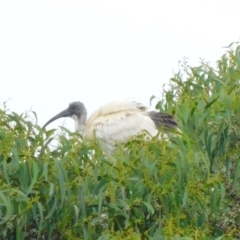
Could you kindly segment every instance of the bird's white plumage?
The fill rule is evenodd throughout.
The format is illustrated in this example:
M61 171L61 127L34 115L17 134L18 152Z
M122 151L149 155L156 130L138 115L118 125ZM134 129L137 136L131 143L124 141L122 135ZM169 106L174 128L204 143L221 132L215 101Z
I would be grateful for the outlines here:
M88 138L95 138L95 137L99 139L105 151L110 152L113 150L116 143L122 143L126 142L129 137L136 135L142 132L143 130L148 132L152 136L158 135L158 130L152 120L146 113L147 108L145 106L133 101L123 101L121 102L112 102L99 109L92 114L88 120L86 124L86 133Z

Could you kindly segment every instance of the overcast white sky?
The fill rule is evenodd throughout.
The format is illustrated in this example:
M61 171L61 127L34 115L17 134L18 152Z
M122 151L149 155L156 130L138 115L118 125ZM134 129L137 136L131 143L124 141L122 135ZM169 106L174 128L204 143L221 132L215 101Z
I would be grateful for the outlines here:
M102 105L110 101L129 98L133 98L149 105L149 100L152 95L161 96L162 85L168 82L173 75L173 71L178 72L178 62L185 57L189 58L189 64L198 65L200 57L213 63L226 51L222 47L240 39L240 0L168 0L164 1L156 0L96 0L92 1L80 0L43 0L39 1L29 0L1 0L0 7L0 108L5 100L11 99L7 104L9 109L19 114L31 108L37 113L40 125L43 125L51 117L68 106L69 102L79 100L85 103L89 114ZM74 123L70 119L65 123L68 128L73 129ZM60 120L49 126L54 127L62 124L64 120Z

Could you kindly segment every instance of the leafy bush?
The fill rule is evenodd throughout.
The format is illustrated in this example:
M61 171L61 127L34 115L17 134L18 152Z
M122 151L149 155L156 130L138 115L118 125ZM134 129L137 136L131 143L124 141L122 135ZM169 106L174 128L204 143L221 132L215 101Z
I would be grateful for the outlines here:
M70 132L63 128L61 133L57 134L54 130L44 131L28 116L24 114L19 116L4 109L0 110L0 239L85 239L114 240L121 239L148 239L152 240L171 239L240 239L240 150L239 146L240 134L240 58L239 53L240 47L237 43L229 46L226 53L217 63L216 70L203 61L198 67L190 67L184 61L180 70L170 81L168 89L164 91L163 97L156 106L157 109L174 114L182 131L182 137L174 136L169 143L155 139L145 143L140 137L130 140L124 147L124 151L121 146L109 157L104 156L98 143L82 141L80 134ZM57 138L57 147L50 146Z

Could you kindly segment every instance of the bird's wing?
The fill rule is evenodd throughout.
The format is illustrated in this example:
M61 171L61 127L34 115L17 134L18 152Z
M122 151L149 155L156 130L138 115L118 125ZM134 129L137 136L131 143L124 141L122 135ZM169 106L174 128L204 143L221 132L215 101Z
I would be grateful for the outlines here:
M161 115L161 121L157 114L155 116L152 112L148 112L145 106L136 102L131 102L125 101L123 102L114 102L107 105L101 108L92 115L87 122L86 127L87 136L91 138L95 137L99 139L102 145L108 148L114 147L115 143L122 143L126 142L129 137L136 135L140 133L144 130L148 132L151 136L155 136L158 132L158 128L156 122L169 122L171 121L166 121L168 115ZM170 120L170 114L169 117Z
M177 121L173 118L173 116L167 113L159 112L155 111L151 111L149 112L148 113L149 117L152 119L155 124L155 125L158 129L162 128L166 131L168 132L169 129L178 129L178 125Z

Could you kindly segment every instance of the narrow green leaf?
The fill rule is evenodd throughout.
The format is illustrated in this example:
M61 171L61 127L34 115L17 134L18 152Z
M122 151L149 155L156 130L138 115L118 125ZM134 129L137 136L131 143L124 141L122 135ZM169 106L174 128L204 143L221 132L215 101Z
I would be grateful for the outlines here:
M147 208L148 211L151 215L154 214L155 210L154 212L154 209L150 203L143 201L143 203Z
M218 99L220 96L221 95L218 96L211 101L206 104L205 109L206 110L211 107L211 105L215 103Z

